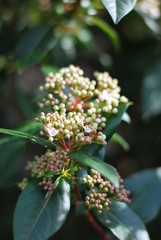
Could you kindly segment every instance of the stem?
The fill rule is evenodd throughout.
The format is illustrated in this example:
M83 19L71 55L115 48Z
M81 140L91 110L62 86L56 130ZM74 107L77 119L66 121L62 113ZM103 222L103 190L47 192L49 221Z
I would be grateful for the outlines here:
M96 223L94 219L89 212L88 210L85 214L86 217L89 222L101 237L105 240L110 240L110 239L105 233L100 226Z
M60 145L66 150L67 150L67 147L64 139L61 141L59 141Z
M110 240L110 239L105 233L101 227L96 223L94 219L89 212L90 211L86 211L84 214L88 221L93 227L101 237L105 240ZM77 185L76 183L75 185L75 189L78 201L81 201L82 199L82 197Z

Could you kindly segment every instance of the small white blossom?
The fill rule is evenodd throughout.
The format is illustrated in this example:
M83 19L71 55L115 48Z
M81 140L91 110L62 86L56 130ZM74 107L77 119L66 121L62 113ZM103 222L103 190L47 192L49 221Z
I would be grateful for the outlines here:
M83 130L84 129L86 133L91 133L93 131L88 125L84 125L86 126L83 126Z
M50 128L52 129L48 129L48 133L50 137L55 137L58 133L60 131L54 128Z

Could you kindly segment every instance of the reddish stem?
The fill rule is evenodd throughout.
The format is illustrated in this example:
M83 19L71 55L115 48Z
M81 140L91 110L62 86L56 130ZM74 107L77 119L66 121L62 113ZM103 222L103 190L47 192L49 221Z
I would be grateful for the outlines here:
M66 150L67 150L67 147L64 139L60 142L59 142L62 147Z
M105 233L100 226L96 223L94 219L89 212L90 211L86 211L84 215L85 215L85 216L89 222L101 237L105 240L110 240L110 239ZM75 185L75 189L78 201L81 201L82 199L82 197L77 185L76 183Z
M89 222L101 237L105 240L110 240L110 239L105 233L100 226L96 223L94 219L89 212L88 210L85 214L86 217Z
M77 197L77 198L80 202L82 199L82 197L77 185L76 183L75 185L75 189Z

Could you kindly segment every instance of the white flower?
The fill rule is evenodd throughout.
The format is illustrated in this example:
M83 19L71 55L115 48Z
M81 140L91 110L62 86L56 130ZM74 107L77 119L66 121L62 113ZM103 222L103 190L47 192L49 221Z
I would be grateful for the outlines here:
M84 125L86 126L83 126L83 130L84 129L86 133L91 133L93 131L88 125Z
M58 134L59 130L58 130L54 128L50 128L49 130L48 128L48 132L49 136L54 137Z

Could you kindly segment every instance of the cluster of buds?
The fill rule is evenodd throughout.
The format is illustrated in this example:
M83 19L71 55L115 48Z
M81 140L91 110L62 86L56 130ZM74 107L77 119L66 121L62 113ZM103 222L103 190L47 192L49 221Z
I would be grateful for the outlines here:
M49 191L49 192L51 195L56 187L56 185L54 180L54 176L57 175L62 175L60 174L64 173L64 169L68 168L73 163L70 163L70 159L68 155L68 151L66 151L60 148L57 148L54 152L48 149L46 153L43 155L39 156L35 156L35 161L31 162L28 162L26 169L30 171L31 171L32 178L33 177L35 177L39 179L43 179L39 182L39 185L44 187L44 189ZM74 180L73 172L70 174L68 174L72 181Z
M93 169L91 169L91 175L88 175L84 178L81 180L90 188L90 192L88 196L86 196L85 202L89 209L94 208L95 208L98 210L98 214L101 214L103 209L109 210L109 205L111 204L111 200L115 200L127 202L131 201L128 198L129 191L125 190L123 185L120 185L120 188L115 188L115 186L108 180L106 180L102 178L100 173ZM119 175L118 175L120 183L122 183L123 180L121 179Z
M70 160L66 151L60 148L57 148L54 152L48 149L46 153L43 155L39 156L35 156L35 161L31 162L28 162L26 169L31 171L32 175L32 177L40 177L48 175L48 174L55 175L61 172L63 168L67 167L69 163Z
M106 144L106 136L102 133L103 129L106 125L106 118L103 113L116 114L118 111L118 107L121 102L128 102L127 98L123 96L120 96L120 88L116 79L112 79L107 72L103 73L96 72L94 75L96 80L91 80L84 76L83 70L72 65L66 68L62 68L57 74L50 73L46 79L44 86L40 86L40 90L47 92L47 96L42 98L42 99L38 104L40 108L44 108L44 112L41 112L40 117L35 120L44 124L43 128L40 134L46 136L51 142L58 141L62 148L59 147L54 151L49 150L43 155L35 157L35 161L27 163L27 169L31 171L31 176L40 179L39 185L52 194L57 185L55 181L56 177L60 178L63 177L67 178L74 185L77 178L75 172L75 166L69 156L69 153L78 147L95 142L96 143L104 145ZM128 201L127 192L122 186L117 190L108 180L104 180L99 173L92 169L91 172L91 176L88 176L82 180L90 187L91 193L86 198L86 204L90 207L96 207L101 214L103 208L109 209L110 199L112 197L124 201Z
M43 177L42 181L39 182L39 186L43 186L45 191L46 189L48 191L51 196L53 192L56 188L56 184L50 176L50 178L44 177Z
M51 113L46 114L42 112L40 117L35 120L44 123L43 131L40 132L41 135L47 136L50 141L58 140L59 142L63 139L68 139L71 150L72 149L71 145L82 146L80 145L90 144L94 142L105 145L106 143L105 139L106 139L105 135L101 131L106 125L106 118L102 116L102 112L114 113L118 112L118 107L120 102L127 102L128 100L124 96L120 96L120 88L116 79L112 79L108 73L95 73L96 80L89 81L91 80L84 76L83 70L72 65L67 68L63 68L56 74L50 73L46 79L46 83L40 87L40 91L47 91L48 93L47 97L42 99L42 101L37 104L42 108L51 107Z

